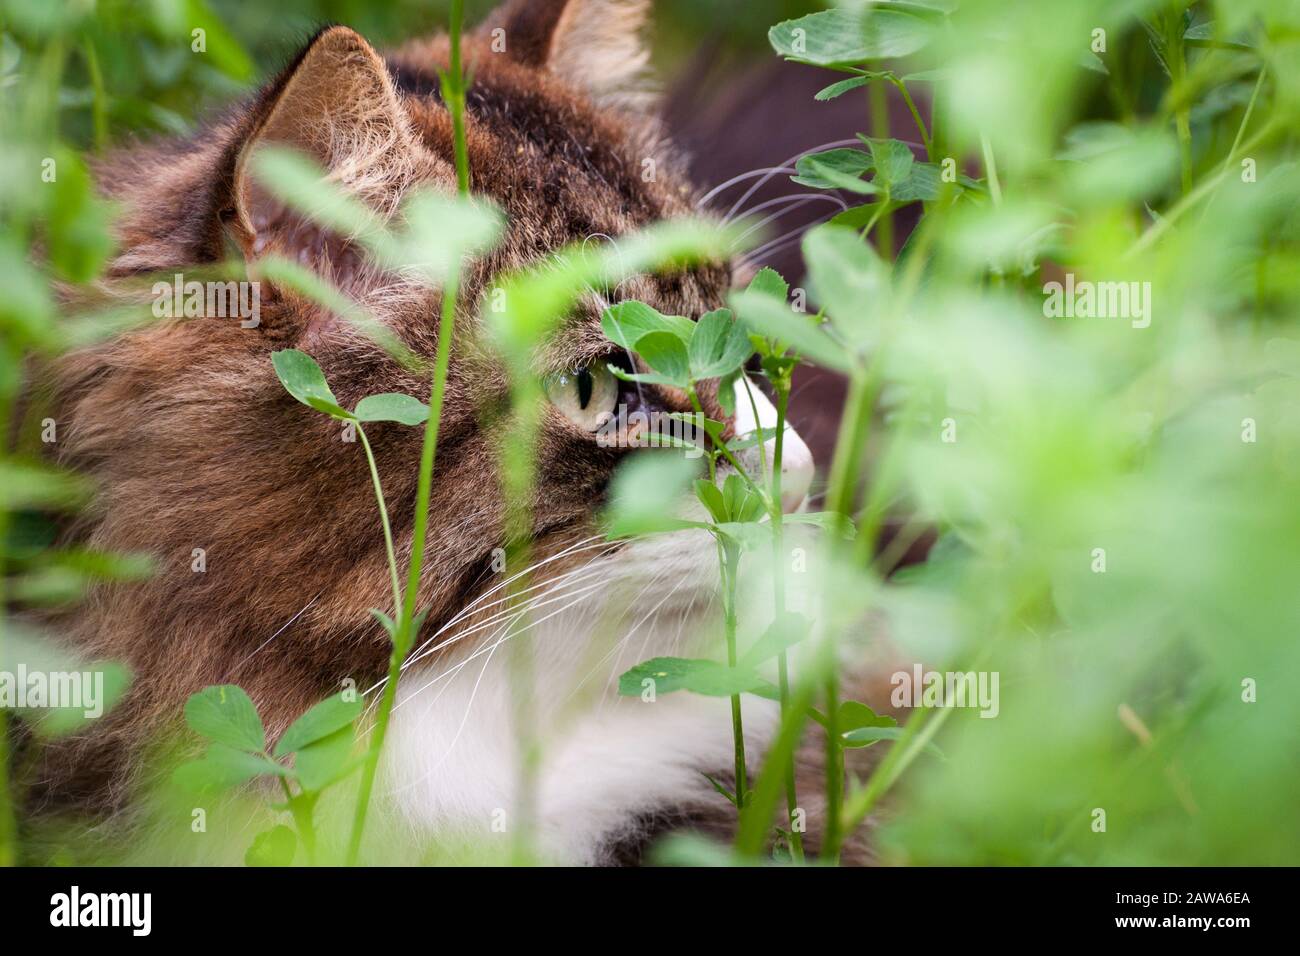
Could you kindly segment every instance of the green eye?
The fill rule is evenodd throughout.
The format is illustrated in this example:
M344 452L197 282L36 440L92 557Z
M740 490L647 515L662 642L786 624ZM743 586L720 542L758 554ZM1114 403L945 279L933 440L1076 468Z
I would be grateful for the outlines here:
M595 433L614 412L618 394L618 382L604 364L596 364L554 376L547 382L546 391L551 403L576 425L586 431Z

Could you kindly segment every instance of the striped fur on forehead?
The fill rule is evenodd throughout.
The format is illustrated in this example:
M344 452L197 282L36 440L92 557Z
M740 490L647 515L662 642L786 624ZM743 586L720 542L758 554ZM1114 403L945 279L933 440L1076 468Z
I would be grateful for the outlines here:
M530 240L520 254L534 254L595 235L616 236L656 220L691 213L693 194L683 173L684 166L660 134L659 124L647 117L603 109L577 89L558 78L492 52L487 43L466 40L466 61L474 80L466 95L466 135L474 189L499 203L520 235ZM387 58L392 73L405 98L413 122L431 152L444 157L452 154L451 118L440 98L437 73L447 65L449 47L445 36L405 46Z

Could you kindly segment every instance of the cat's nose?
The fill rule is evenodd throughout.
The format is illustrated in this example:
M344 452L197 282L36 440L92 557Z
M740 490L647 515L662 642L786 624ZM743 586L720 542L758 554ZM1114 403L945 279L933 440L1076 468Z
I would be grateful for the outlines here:
M814 463L810 450L790 424L786 421L782 445L781 482L782 507L785 514L797 511L804 504L814 476ZM777 411L763 392L751 383L736 381L735 410L735 432L740 435L754 431L758 428L774 429L777 421ZM754 475L760 474L764 465L758 460L759 448L748 449L744 466ZM765 442L762 450L766 457L767 467L771 467L775 457L776 443L775 436Z

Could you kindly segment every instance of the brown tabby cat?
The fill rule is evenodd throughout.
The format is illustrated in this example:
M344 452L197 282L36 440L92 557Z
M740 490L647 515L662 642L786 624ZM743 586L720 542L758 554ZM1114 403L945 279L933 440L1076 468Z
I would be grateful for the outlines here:
M127 698L92 734L47 749L35 793L37 805L117 809L129 802L144 741L176 721L186 696L210 684L238 683L252 695L272 734L349 679L370 690L384 675L389 639L367 610L388 605L389 582L377 513L360 445L340 440L339 426L289 398L274 376L270 352L296 346L317 359L344 406L379 391L427 397L427 378L405 370L352 326L284 288L262 285L260 325L213 319L162 322L66 358L53 375L62 462L96 478L100 497L73 534L88 546L154 555L159 572L146 583L102 587L63 624L87 654L128 661L136 676ZM489 840L494 810L512 806L516 758L501 609L492 554L503 543L495 437L482 427L485 412L506 399L506 375L475 340L477 306L501 270L540 260L567 242L622 235L649 222L691 214L693 193L660 137L643 84L645 0L512 0L463 41L469 67L467 134L474 189L502 209L509 223L504 243L470 268L462 294L434 482L433 511L419 606L429 612L401 687L377 793L381 804L422 833ZM686 532L614 547L601 540L594 521L613 469L630 452L596 444L589 416L624 403L687 411L683 396L656 387L630 391L602 370L619 352L601 333L599 296L574 314L564 339L568 394L552 393L539 438L531 634L537 692L532 706L544 757L537 786L538 837L550 859L581 863L631 862L664 829L685 826L723 833L735 815L701 773L728 780L732 746L725 702L673 694L648 705L610 693L618 672L642 658L685 651L715 620L716 552L706 533ZM186 140L126 150L101 165L97 181L124 208L110 283L222 260L234 249L251 263L272 251L304 263L339 284L420 356L434 355L440 294L369 267L347 242L298 220L251 181L247 159L264 144L290 145L311 155L335 182L386 215L415 187L455 188L451 121L439 97L437 71L449 61L447 37L416 41L382 58L353 30L334 26L320 33L248 106ZM399 564L409 555L421 432L395 424L369 426L393 521ZM732 270L722 263L659 277L637 276L617 291L668 313L696 317L723 304ZM794 508L809 487L812 459L792 431L786 439L786 488ZM764 751L776 722L770 702L745 703L751 759ZM811 763L803 790L815 849L821 783ZM715 388L705 395L708 413L722 418ZM657 176L642 177L645 159L655 159Z

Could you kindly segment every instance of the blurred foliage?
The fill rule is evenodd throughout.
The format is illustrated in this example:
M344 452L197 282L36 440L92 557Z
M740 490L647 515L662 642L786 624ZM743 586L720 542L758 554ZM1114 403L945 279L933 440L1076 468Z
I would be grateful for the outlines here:
M846 468L876 463L866 498L848 503L861 526L887 507L942 533L931 560L886 585L866 561L834 552L822 575L842 603L871 602L886 615L900 658L941 670L996 670L1002 677L998 718L962 710L918 711L872 780L852 782L844 813L851 824L894 787L880 848L890 863L1294 864L1300 854L1300 700L1289 686L1300 670L1300 358L1296 132L1300 125L1300 10L1288 0L1098 0L944 0L840 5L805 22L805 3L657 3L662 60L680 64L706 36L742 47L769 37L780 54L828 69L826 94L861 97L863 147L802 162L799 182L862 203L805 243L811 291L831 322L800 331L803 357L848 372L884 425L851 438ZM322 21L348 22L382 45L434 30L445 20L445 3L153 1L149 3L9 0L0 5L0 275L0 419L6 426L0 457L0 605L69 601L93 581L145 573L137 560L51 549L46 516L76 510L87 490L38 459L40 418L15 419L25 363L120 328L121 315L59 309L57 288L93 283L110 253L111 206L96 197L79 151L180 130L275 70ZM1151 312L1136 317L1053 317L1043 309L1047 285L1069 274L1081 281L1149 283ZM919 149L879 137L868 106L881 83L917 105ZM922 223L899 249L879 238L901 204L923 203ZM251 861L279 859L282 834L273 827ZM11 810L0 804L0 862L11 849ZM206 56L191 52L193 29L205 30Z

